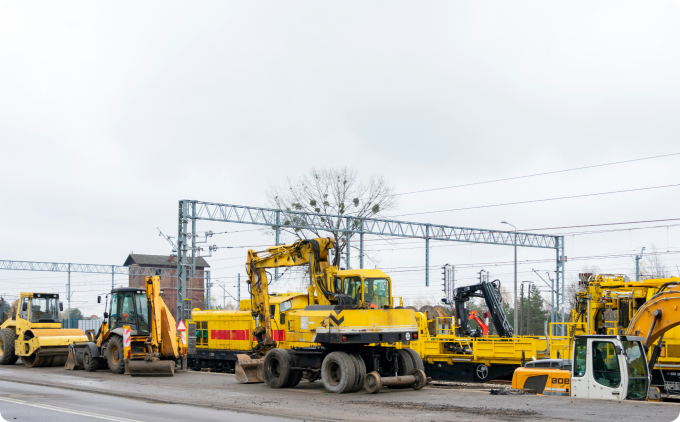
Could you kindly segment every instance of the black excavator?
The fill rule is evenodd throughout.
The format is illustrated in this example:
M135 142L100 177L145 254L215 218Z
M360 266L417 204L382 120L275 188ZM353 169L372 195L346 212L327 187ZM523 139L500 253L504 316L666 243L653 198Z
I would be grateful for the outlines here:
M484 298L492 320L497 332L500 337L513 337L513 329L504 312L502 306L502 298L500 292L500 280L495 280L491 282L483 281L478 284L457 288L454 292L454 305L456 324L456 335L468 337L482 337L482 330L471 330L469 323L469 312L467 309L466 304L471 297L479 297Z

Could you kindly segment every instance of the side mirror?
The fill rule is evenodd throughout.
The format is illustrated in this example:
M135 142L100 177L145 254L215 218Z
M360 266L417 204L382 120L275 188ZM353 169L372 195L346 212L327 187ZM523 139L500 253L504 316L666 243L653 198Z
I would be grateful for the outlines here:
M97 302L100 303L101 303L101 296L98 296L97 298Z
M63 302L59 302L59 306L60 312L63 312L64 308L63 310Z
M26 302L25 301L22 305L22 312L27 312L28 310L28 303Z
M105 319L109 318L109 316L108 312L104 312L103 316L104 316Z

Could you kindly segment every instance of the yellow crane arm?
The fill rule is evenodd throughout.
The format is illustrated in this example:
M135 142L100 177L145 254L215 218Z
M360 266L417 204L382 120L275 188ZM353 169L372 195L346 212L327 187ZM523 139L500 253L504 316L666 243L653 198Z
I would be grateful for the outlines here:
M680 325L680 285L673 289L667 290L661 290L643 305L638 310L632 318L627 331L627 335L640 335L646 338L645 345L648 347L665 334L669 330Z

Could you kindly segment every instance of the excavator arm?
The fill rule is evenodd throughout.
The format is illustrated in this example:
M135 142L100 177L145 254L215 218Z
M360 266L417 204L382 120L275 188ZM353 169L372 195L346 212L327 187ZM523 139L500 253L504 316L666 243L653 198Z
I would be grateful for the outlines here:
M337 273L337 268L328 264L328 253L334 246L334 240L330 238L317 238L297 241L293 244L274 246L262 251L248 250L246 267L248 275L248 282L251 295L251 305L252 313L258 323L258 327L254 333L258 341L258 348L267 349L274 345L271 330L271 312L269 302L268 279L266 269L310 265L310 283L308 291L310 305L314 305L317 299L320 305L330 305L334 303L342 303L346 296L339 292L334 292L330 282Z

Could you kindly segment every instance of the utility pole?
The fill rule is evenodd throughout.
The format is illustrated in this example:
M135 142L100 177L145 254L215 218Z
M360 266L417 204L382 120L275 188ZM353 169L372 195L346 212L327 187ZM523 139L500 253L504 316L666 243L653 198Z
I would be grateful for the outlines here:
M71 325L71 265L69 262L68 267L68 274L67 295L68 305L67 324L67 328L72 328Z
M518 326L518 322L517 295L517 231L516 226L506 221L502 221L501 224L511 225L514 229L514 289L514 326L516 330Z
M114 274L114 266L111 266L112 276L112 288L111 288L113 291L114 287L114 279L115 281Z
M224 286L225 285L220 285L223 290L223 310L226 309L226 290Z
M642 258L645 247L642 247L640 254L635 256L636 266L636 281L640 281L640 264L639 266L640 261Z
M206 279L207 301L205 308L209 310L211 309L211 286L212 286L210 278L210 271L205 271Z
M237 280L237 299L238 303L237 306L240 307L241 296L240 293L240 273L238 273Z

